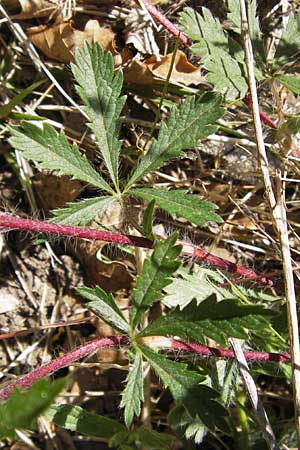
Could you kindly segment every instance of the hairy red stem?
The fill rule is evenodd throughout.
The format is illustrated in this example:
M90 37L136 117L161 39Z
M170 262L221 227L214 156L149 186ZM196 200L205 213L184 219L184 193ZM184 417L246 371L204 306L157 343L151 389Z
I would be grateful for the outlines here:
M17 386L23 389L30 387L37 379L49 376L52 374L74 362L88 355L101 348L125 345L129 343L127 337L121 336L111 336L109 337L100 337L90 341L78 347L62 356L55 359L43 365L22 377L12 382L8 385L0 390L0 399L3 400L9 398L13 391Z
M18 387L25 389L29 387L36 381L41 378L49 376L61 369L101 348L116 346L124 347L129 345L128 337L122 336L111 336L109 337L100 337L87 342L62 356L55 359L43 365L24 376L12 382L8 385L0 389L0 400L5 400L9 398L15 388ZM206 357L219 357L234 360L235 356L232 350L219 348L215 348L193 343L189 343L172 339L170 339L170 347L163 350L179 350L197 354ZM284 363L290 362L290 355L286 353L281 353L251 352L249 351L244 353L247 360L256 362L263 361L283 362Z
M186 36L179 30L177 26L172 23L164 14L147 0L143 0L143 4L151 16L166 29L166 30L180 41L182 45L186 46L190 46L190 42Z
M91 229L87 227L71 226L22 218L4 213L0 213L0 228L11 230L16 229L34 232L42 232L50 234L55 234L63 236L71 236L75 238L83 238L91 240L97 240L140 247L150 249L154 248L155 242L145 238L128 235L102 230ZM240 276L245 277L245 281L256 280L259 278L260 283L271 286L273 285L273 281L265 277L250 269L236 264L212 254L196 246L182 242L178 242L183 245L182 256L192 257L196 260L204 261L210 265Z
M83 238L98 241L113 242L119 244L131 245L137 247L152 249L154 244L151 240L141 237L125 235L120 233L112 232L104 230L93 229L86 227L72 226L47 222L23 218L7 214L0 213L0 228L16 229L29 231L33 232L55 234L63 236L69 236L79 238Z
M198 354L204 356L208 356L219 357L227 359L234 359L235 355L233 351L229 349L216 348L194 343L188 343L172 339L172 349L181 350ZM244 353L246 360L259 362L264 361L281 362L286 363L291 361L291 356L287 353L272 353L253 351L245 351Z

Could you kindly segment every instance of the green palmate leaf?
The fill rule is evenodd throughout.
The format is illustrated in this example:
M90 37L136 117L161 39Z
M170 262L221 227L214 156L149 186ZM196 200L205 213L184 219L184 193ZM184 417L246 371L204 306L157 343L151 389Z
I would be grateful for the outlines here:
M4 403L0 405L0 439L5 437L14 438L15 436L15 429L25 429L30 428L36 424L34 422L43 411L48 408L54 399L66 385L65 379L52 382L46 379L41 379L36 382L26 391L22 391L18 388L16 388L8 400Z
M51 211L54 217L49 220L52 222L61 223L68 225L79 226L83 226L91 222L95 218L101 221L102 218L105 214L108 208L110 208L117 199L113 197L100 197L96 198L92 198L73 203L68 203L68 207L60 209L56 209Z
M234 337L244 339L248 337L247 330L257 330L266 327L266 322L262 319L262 315L273 315L270 311L265 309L261 306L251 305L243 305L235 299L230 299L217 302L216 297L213 295L199 305L194 301L182 310L178 308L161 317L149 325L141 332L139 336L178 336L185 340L193 339L199 342L205 343L205 338L208 337L224 345L227 341L227 337Z
M137 326L144 312L152 306L152 304L162 296L162 291L171 281L169 277L179 268L180 263L177 259L181 251L181 245L175 245L177 238L177 234L173 234L169 238L162 242L157 243L151 257L146 259L144 263L141 275L138 278L136 288L133 295L133 304L131 318L131 322L133 329Z
M206 77L209 82L213 83L218 91L225 93L228 100L231 100L239 96L243 98L248 88L245 76L243 57L240 46L231 40L228 35L224 30L219 20L213 16L207 8L202 8L202 16L192 8L185 8L180 17L180 21L183 28L188 37L197 42L191 47L193 52L201 56L203 65L208 72Z
M91 288L84 287L82 288L77 288L77 290L81 295L91 301L85 305L105 321L116 329L122 332L128 334L130 330L129 325L119 308L115 301L114 297L110 294L106 293L102 288L96 287L95 289Z
M143 361L141 353L136 352L133 362L128 374L126 381L126 386L123 392L120 406L125 408L124 414L125 424L129 428L132 422L134 416L139 416L141 411L141 403L144 399L143 388Z
M189 7L184 9L180 16L180 22L187 36L194 41L198 41L200 45L196 48L200 51L201 47L201 57L208 57L211 53L216 52L220 54L228 52L228 37L223 28L219 20L215 18L207 8L201 7L202 15L192 8Z
M212 429L216 426L224 430L228 430L225 418L228 414L227 410L215 399L220 396L217 392L207 386L198 384L203 381L203 377L197 373L188 369L186 364L168 360L165 356L159 354L149 349L148 347L140 346L142 353L156 373L161 379L166 387L168 387L177 403L182 403L192 418L198 416L201 420L208 428Z
M287 88L295 94L298 95L300 94L300 76L285 74L287 75L284 74L280 75L276 75L275 78L278 81Z
M206 79L215 86L215 89L222 93L226 94L227 100L232 100L238 97L244 97L248 89L248 86L239 64L234 58L227 54L217 56L211 55L205 66L208 72Z
M163 304L171 308L179 307L182 309L195 299L199 305L200 303L216 292L215 283L223 283L223 278L216 272L209 269L203 268L197 273L190 274L186 268L180 268L176 274L178 276L172 279L172 283L168 285L165 289L166 294L163 299Z
M284 29L273 60L273 69L277 69L290 62L300 51L300 13L296 14L290 13L288 23L286 28Z
M86 112L90 119L90 126L96 137L99 149L114 185L118 190L118 170L120 147L120 142L118 139L120 124L120 114L125 102L126 97L120 96L123 82L123 76L120 70L115 73L112 56L110 52L104 54L99 44L95 43L92 47L86 42L83 48L76 51L75 58L76 64L72 64L72 71L78 84L77 90L84 103Z
M60 175L67 175L71 177L91 184L109 193L113 193L112 189L90 164L85 156L80 153L76 144L70 146L63 132L57 133L53 127L45 123L42 129L30 123L24 123L23 127L9 127L12 134L10 140L10 144L15 148L21 152L24 157L37 162L39 167L43 169L54 170Z
M217 130L216 120L224 114L224 110L221 106L222 99L218 96L210 94L205 94L198 100L193 96L188 97L180 107L172 107L169 119L167 123L161 123L158 137L153 143L145 157L143 157L127 183L126 190L128 191L133 185L147 174L161 166L167 161L183 154L182 150L197 146L199 139L202 139Z
M210 221L215 222L220 222L222 221L221 217L214 213L216 206L212 203L201 200L198 195L191 195L187 194L187 191L162 189L152 188L140 188L131 190L130 193L145 200L150 201L155 200L156 205L157 205L173 216L180 216L185 218L191 222L199 225L203 225Z
M62 405L58 406L51 406L44 414L48 420L69 430L83 434L98 437L102 439L109 440L114 434L126 431L126 429L123 425L116 421L103 416L89 413L79 406L67 405Z

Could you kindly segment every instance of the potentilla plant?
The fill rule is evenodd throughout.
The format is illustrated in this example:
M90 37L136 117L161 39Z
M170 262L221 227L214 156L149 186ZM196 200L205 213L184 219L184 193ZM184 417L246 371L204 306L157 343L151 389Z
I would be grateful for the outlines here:
M221 221L214 205L180 189L149 188L143 181L146 175L162 166L173 158L184 155L184 150L196 147L200 141L218 130L217 120L224 114L223 96L213 93L187 97L180 105L171 108L168 120L161 122L157 137L152 138L150 146L126 179L120 179L120 158L122 143L119 138L122 111L126 98L121 95L123 80L122 70L114 71L112 54L103 52L98 44L90 46L86 43L82 49L77 50L72 70L77 84L76 89L83 102L89 125L95 136L98 152L105 164L106 172L100 175L76 144L70 145L63 131L59 133L50 125L37 126L30 123L10 127L12 147L20 151L24 157L35 162L39 168L54 171L59 175L67 175L93 186L100 192L98 196L70 204L65 208L53 211L53 218L49 221L71 226L87 226L96 216L99 221L108 208L117 203L128 209L128 197L135 197L147 204L141 224L131 220L131 225L137 229L153 250L145 260L132 295L129 319L124 316L113 296L100 288L78 287L79 295L88 300L87 308L111 325L118 335L107 338L99 338L47 364L0 390L0 398L9 400L0 406L0 436L14 437L16 428L29 428L34 420L43 410L49 420L74 431L95 436L107 441L111 447L125 450L141 448L162 449L171 448L176 435L156 431L140 423L139 418L144 400L144 384L149 366L174 399L174 406L167 417L169 425L178 435L200 442L209 430L230 433L231 428L229 410L232 393L238 381L231 364L204 370L193 360L180 362L171 355L166 356L163 350L177 350L221 356L233 357L232 353L206 347L210 339L225 347L230 337L259 342L267 341L276 348L282 347L284 341L273 329L267 317L272 314L262 306L258 294L244 289L220 287L224 280L221 275L206 269L191 274L183 267L180 258L182 248L177 242L177 235L173 234L165 240L155 242L152 224L155 207L161 208L174 217L182 217L198 226ZM109 345L119 345L125 350L130 366L120 404L124 414L124 424L103 416L90 414L79 406L65 405L48 406L64 385L61 381L50 385L44 380L33 382L98 349ZM145 319L154 304L161 301L165 313L152 322ZM25 402L31 412L26 415L12 413ZM29 390L12 393L16 385ZM283 356L279 361L289 359Z

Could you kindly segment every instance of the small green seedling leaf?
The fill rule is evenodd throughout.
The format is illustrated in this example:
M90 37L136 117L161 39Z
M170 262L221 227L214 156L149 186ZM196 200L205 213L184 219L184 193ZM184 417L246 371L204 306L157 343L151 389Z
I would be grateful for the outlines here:
M123 392L120 407L125 409L124 413L125 425L129 428L133 420L134 416L139 416L141 411L141 403L144 399L143 388L143 361L142 356L140 352L135 352L134 360L129 371L126 381L126 386Z
M159 300L162 295L162 291L171 281L169 277L179 268L180 263L177 259L181 251L181 245L175 245L177 238L177 234L173 234L169 238L162 242L157 243L151 257L146 259L144 263L141 275L138 278L136 288L133 295L133 304L131 318L131 322L133 330L138 325L141 318L145 311L149 309L155 301Z
M76 50L75 57L75 64L72 64L72 71L78 84L77 91L84 103L86 112L90 120L90 126L96 137L98 146L110 176L117 190L119 185L118 177L119 167L120 141L118 139L120 125L120 114L125 103L126 97L120 95L123 83L123 77L121 69L114 73L114 68L112 56L110 52L104 54L100 45L96 43L92 47L85 41L84 48Z
M155 205L155 200L151 200L146 209L143 216L143 220L142 225L145 238L146 237L149 239L153 240L155 239L153 233L153 221Z
M181 310L177 308L164 316L159 317L157 320L147 326L138 336L178 336L185 340L193 339L199 342L205 343L205 338L208 337L224 345L227 341L227 337L234 337L242 339L247 339L248 335L247 330L255 330L265 327L266 323L261 320L263 315L272 315L272 312L258 305L244 305L235 299L228 299L217 302L214 294L199 305L194 301Z
M108 440L115 434L126 431L126 427L118 422L112 419L99 415L89 413L79 406L67 405L61 405L59 406L51 406L43 415L50 421L69 430L77 432L81 434L98 437L102 439Z
M35 161L41 169L55 170L58 175L67 175L95 186L103 190L112 194L113 190L89 163L85 155L81 154L76 144L70 145L63 131L58 134L54 128L50 124L45 124L40 128L30 123L24 123L22 127L9 127L12 135L9 141L12 146L21 152L25 158Z
M118 330L125 334L129 334L130 328L129 324L126 320L118 306L115 301L114 297L110 294L106 293L103 289L99 287L94 288L81 287L83 288L76 288L79 294L91 301L85 305L90 309L97 315L103 319L106 322Z
M224 114L224 110L221 105L222 97L210 94L205 94L198 100L193 96L188 97L181 106L172 108L167 123L161 122L158 138L153 140L153 143L145 157L143 157L131 176L126 187L126 192L147 174L163 165L164 163L172 158L183 155L183 150L197 146L199 139L203 139L217 130L216 121Z
M28 389L24 391L16 388L8 400L4 403L0 404L0 439L6 437L14 439L16 429L28 429L35 426L35 421L50 405L56 397L66 385L66 380L59 380L52 382L46 379L41 379L36 382Z
M66 225L79 226L83 226L89 224L92 220L96 218L101 221L101 219L106 212L117 200L116 198L112 197L99 197L95 198L91 198L83 200L78 202L72 203L68 203L68 207L60 209L56 209L51 211L54 216L50 221L56 223L62 223Z
M217 207L212 203L201 200L197 195L187 194L187 191L152 188L140 188L131 190L131 194L148 201L155 201L156 205L168 212L173 217L180 216L185 218L191 222L200 226L206 224L210 221L213 222L220 222L223 220L214 211Z
M2 106L0 106L0 119L4 119L11 116L11 115L13 108L21 103L25 97L32 93L34 89L35 89L45 82L45 80L41 80L35 83L34 83L23 90L18 94L11 100L6 104Z

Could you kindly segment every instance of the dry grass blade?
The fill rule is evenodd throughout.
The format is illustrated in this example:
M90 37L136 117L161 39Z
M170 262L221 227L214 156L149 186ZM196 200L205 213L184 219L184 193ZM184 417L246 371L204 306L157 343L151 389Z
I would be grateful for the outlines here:
M300 449L300 356L299 335L296 300L291 257L287 224L286 211L284 205L284 199L281 191L276 201L269 170L268 160L263 137L262 126L260 121L258 99L254 69L255 68L251 40L250 41L245 0L240 0L240 4L242 21L242 28L245 50L245 54L251 98L253 106L253 115L259 162L263 177L266 197L268 201L271 213L274 228L279 238L282 258L287 306L290 343L292 359L293 387L295 414L296 430L298 449Z
M277 443L276 438L273 431L267 415L258 394L255 383L252 377L244 354L239 340L231 338L230 341L236 357L242 377L246 386L252 405L258 419L266 440L268 447L272 450L279 450L279 446Z

